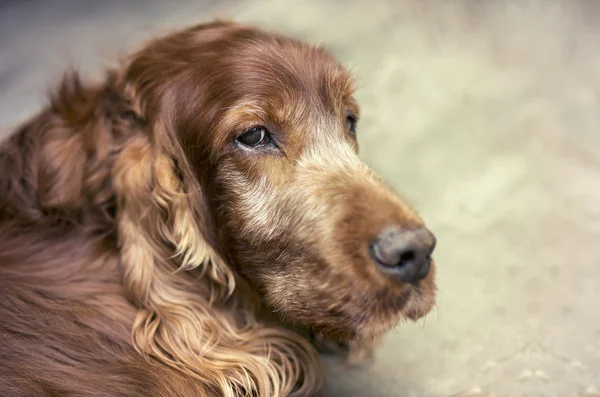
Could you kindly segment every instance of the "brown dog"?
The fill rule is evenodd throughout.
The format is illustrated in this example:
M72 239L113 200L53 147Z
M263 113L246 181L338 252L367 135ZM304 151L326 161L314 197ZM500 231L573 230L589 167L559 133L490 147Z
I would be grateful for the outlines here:
M150 43L98 85L82 84L75 74L66 77L45 109L18 129L0 148L0 390L4 396L310 396L320 391L322 374L315 347L291 330L292 326L337 342L368 343L403 319L418 319L430 310L435 298L434 267L431 256L436 241L418 216L357 158L356 124L359 116L350 76L325 50L249 27L224 21L194 27Z

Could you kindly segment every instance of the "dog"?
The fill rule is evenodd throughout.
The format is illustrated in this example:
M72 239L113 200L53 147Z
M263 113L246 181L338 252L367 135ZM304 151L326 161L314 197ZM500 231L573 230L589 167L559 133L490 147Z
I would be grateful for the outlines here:
M313 396L323 392L323 374L315 340L366 347L402 320L416 320L427 314L435 303L434 236L419 215L358 158L357 133L359 114L352 77L326 49L239 23L218 20L184 29L150 42L105 74L101 82L83 81L76 72L67 72L43 109L16 129L2 144L0 153L0 389L5 396L262 396Z

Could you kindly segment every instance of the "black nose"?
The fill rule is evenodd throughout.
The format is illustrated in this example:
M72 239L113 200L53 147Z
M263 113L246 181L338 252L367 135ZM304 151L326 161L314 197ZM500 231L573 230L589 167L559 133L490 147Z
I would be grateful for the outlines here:
M404 282L413 283L426 277L430 269L431 255L436 245L436 241L435 237L427 228L423 227L413 230L404 230L398 227L392 227L384 230L370 246L370 252L372 257L379 265L381 271L392 280L399 282Z

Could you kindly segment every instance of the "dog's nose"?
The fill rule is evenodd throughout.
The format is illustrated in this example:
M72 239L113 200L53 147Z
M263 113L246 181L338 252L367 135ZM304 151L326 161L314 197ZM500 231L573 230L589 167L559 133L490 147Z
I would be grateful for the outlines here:
M425 278L430 269L431 256L436 244L435 236L426 228L422 227L412 230L404 230L398 227L392 227L384 230L370 246L370 253L373 258L378 264L382 272L391 279L397 282L402 282L413 283Z

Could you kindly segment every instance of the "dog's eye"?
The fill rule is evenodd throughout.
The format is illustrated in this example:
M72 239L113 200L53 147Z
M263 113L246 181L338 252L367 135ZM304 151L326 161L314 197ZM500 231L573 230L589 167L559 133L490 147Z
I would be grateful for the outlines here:
M268 131L263 127L253 127L245 132L237 138L237 141L244 145L248 147L255 147L267 144L269 142L269 138Z
M346 117L346 126L348 131L350 135L355 136L356 134L356 119L353 115L349 115L347 116Z

